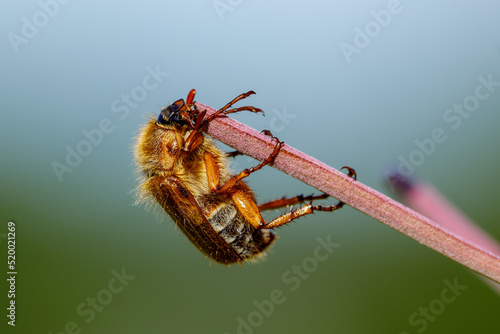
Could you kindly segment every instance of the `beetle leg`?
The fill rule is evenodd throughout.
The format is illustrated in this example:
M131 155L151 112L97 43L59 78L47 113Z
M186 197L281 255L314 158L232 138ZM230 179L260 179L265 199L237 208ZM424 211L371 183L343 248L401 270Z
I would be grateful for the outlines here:
M267 223L263 224L258 228L267 229L273 229L288 223L298 218L306 215L311 214L315 211L334 211L339 209L344 206L344 202L339 202L338 204L330 206L324 207L320 205L314 206L310 203L298 209L291 211L280 216Z
M272 229L281 226L290 222L300 217L310 214L314 213L314 211L335 211L343 207L346 204L340 200L336 205L326 206L319 205L313 206L312 204L312 200L319 198L325 198L329 196L326 194L316 196L308 196L312 199L310 203L301 207L301 208L291 211L280 216L267 223L263 224L258 228L267 229ZM293 202L294 200L298 202L304 197L298 196L290 199L283 199L269 202L259 206L259 210L264 210L279 207L280 201L287 202L285 201ZM355 170L349 167L345 166L340 169L344 168L348 169L348 176L356 180L357 176Z
M252 225L252 226L256 228L260 228L265 223L256 204L254 200L247 194L242 190L239 189L231 193L231 198L236 208L240 214L244 217L245 221Z
M348 171L347 177L348 176L354 179L355 180L357 180L357 175L356 171L352 168L347 166L343 166L341 169L341 170L343 169L347 169Z
M273 151L268 158L263 161L259 164L253 167L244 170L238 174L229 179L222 187L216 190L218 192L223 192L228 190L232 188L242 179L247 177L254 172L260 169L269 164L273 163L279 151L284 143L275 137L271 137L277 141ZM266 131L268 130L263 130Z
M257 108L250 106L245 106L237 108L229 109L232 105L241 100L255 93L254 91L249 91L249 92L238 95L238 96L228 103L223 107L205 119L203 123L206 124L213 120L214 119L221 114L228 115L226 114L234 113L245 110L257 113L259 112L265 115L263 111L259 108Z
M214 192L215 191L220 187L220 174L218 166L216 161L212 154L205 152L204 157L205 164L206 168L208 185L210 190Z
M245 106L237 108L229 109L235 103L255 93L256 92L251 91L239 95L216 112L205 118L206 111L199 113L196 117L196 121L193 125L192 115L196 114L197 109L194 103L194 97L196 92L193 88L189 93L185 103L186 108L189 112L189 114L184 111L181 111L182 116L190 123L193 129L186 141L181 151L188 153L192 151L197 145L193 146L196 140L200 141L199 135L203 130L204 127L219 115L222 114L226 115L231 113L235 113L240 111L247 110L256 113L261 112L264 116L264 113L261 109L250 106ZM202 143L201 140L198 145Z
M222 112L221 113L225 115L242 111L246 110L255 113L260 113L263 115L265 115L264 111L262 109L251 106L244 106L236 108L228 109ZM216 117L215 115L214 117Z
M228 112L226 112L232 105L241 100L248 97L249 96L255 94L255 92L254 91L250 91L246 93L244 93L239 95L228 103L223 107L216 112L218 114L222 113L226 114ZM261 111L261 110L257 108L249 107L249 108L254 108L252 109L257 110ZM242 107L244 108L248 108L248 107Z
M201 112L193 127L192 131L189 135L187 139L186 139L182 148L182 151L186 153L190 153L191 152L197 147L203 143L203 138L204 138L202 133L201 130L203 123L203 119L206 113L204 110L203 112Z
M181 152L185 153L189 153L191 152L203 143L204 139L204 137L202 133L193 131L188 137L185 141L183 146L181 150Z
M263 203L258 205L259 210L263 211L268 210L277 209L283 207L297 204L302 203L307 201L311 201L321 199L325 199L329 197L329 195L325 194L314 196L313 195L305 196L303 194L290 198L285 197L271 201Z
M226 114L234 113L245 110L250 111L255 113L259 113L259 112L265 115L265 114L260 108L256 108L251 106L244 106L238 108L230 109L223 111L221 109L217 111L209 116L203 121L203 125L207 124L221 114L228 115Z

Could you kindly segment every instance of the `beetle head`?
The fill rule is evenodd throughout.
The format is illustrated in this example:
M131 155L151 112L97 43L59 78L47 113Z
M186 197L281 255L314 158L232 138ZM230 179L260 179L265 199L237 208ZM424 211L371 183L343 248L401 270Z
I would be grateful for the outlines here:
M188 122L182 114L181 112L187 112L187 108L185 103L183 99L179 99L167 107L162 110L156 122L161 125L181 125L188 124Z

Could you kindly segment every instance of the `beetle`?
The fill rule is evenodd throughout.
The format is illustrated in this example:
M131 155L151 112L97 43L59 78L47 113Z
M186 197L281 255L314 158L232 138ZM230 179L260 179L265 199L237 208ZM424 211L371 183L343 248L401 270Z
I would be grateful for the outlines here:
M199 111L194 102L196 91L192 89L185 100L181 99L162 109L157 119L151 117L141 129L135 140L134 155L140 178L136 193L137 202L158 203L171 217L180 229L196 247L212 259L223 264L240 263L247 260L259 258L277 238L272 229L288 223L299 217L318 211L334 211L344 206L343 201L331 206L312 205L312 200L328 198L327 194L315 196L296 196L292 198L283 198L258 205L253 192L243 179L267 165L271 165L281 149L283 142L264 129L263 133L270 136L276 144L268 157L257 165L236 174L232 173L228 165L228 157L238 156L239 152L225 153L218 147L214 141L203 133L207 125L217 117L243 111L265 114L261 109L250 106L232 108L233 104L256 93L252 91L239 95L216 112L207 116L205 111ZM268 222L262 218L261 211L302 203L309 202L296 210L292 210ZM356 173L352 168L344 167L348 169L348 175L356 179Z

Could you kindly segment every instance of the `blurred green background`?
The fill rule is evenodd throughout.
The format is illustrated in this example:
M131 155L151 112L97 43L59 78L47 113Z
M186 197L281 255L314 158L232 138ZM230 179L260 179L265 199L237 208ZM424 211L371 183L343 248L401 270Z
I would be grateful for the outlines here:
M258 93L244 102L266 110L267 117L240 113L235 118L257 129L269 129L288 144L338 168L348 164L356 169L360 181L395 198L383 179L386 170L413 156L415 176L427 180L495 238L500 238L498 194L500 87L494 84L485 99L474 99L481 78L500 83L500 3L493 1L335 1L151 1L65 2L61 0L2 2L0 13L2 69L0 84L1 107L0 268L1 332L50 333L492 333L498 328L499 296L464 267L349 207L334 214L318 213L278 230L279 239L263 262L227 267L209 261L178 231L168 217L132 205L135 180L131 151L132 139L148 114L157 114L161 107L186 96L190 88L197 88L197 101L218 108L240 93L253 89ZM316 191L268 166L248 179L260 201ZM16 328L7 325L7 222L16 222ZM415 141L429 138L436 127L443 129L447 139L419 161ZM334 252L323 261L313 259L319 237L337 244ZM442 292L455 282L461 286L452 302L443 302ZM461 116L449 108L466 103L472 111ZM237 160L238 169L256 163L243 157ZM80 158L66 158L70 150L84 152ZM94 134L92 145L85 135ZM108 132L97 135L100 126Z

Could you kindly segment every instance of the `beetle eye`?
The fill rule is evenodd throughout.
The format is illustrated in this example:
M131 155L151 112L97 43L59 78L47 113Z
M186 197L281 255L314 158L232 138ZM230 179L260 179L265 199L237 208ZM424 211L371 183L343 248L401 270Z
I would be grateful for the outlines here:
M167 125L182 124L187 122L181 116L180 111L185 105L184 100L181 99L176 101L172 104L161 111L157 120L157 123L163 125Z

